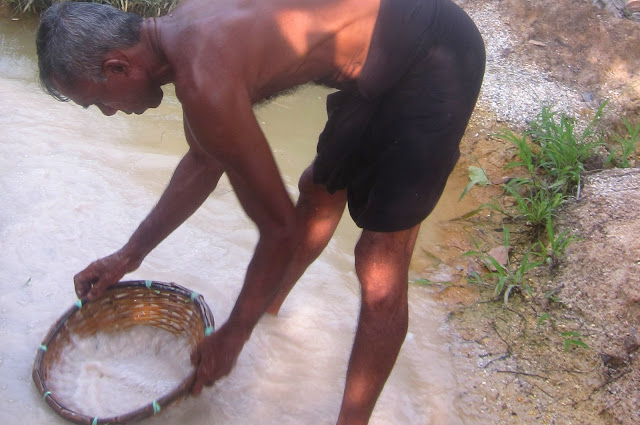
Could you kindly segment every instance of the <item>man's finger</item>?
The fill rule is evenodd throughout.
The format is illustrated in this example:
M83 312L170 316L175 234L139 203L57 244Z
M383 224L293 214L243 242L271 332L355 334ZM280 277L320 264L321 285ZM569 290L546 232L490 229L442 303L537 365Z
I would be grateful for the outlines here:
M199 369L196 373L196 379L192 388L191 392L195 395L199 395L201 392L203 388L204 384L204 377L202 373L201 373Z
M191 354L190 358L191 360L191 364L194 366L198 367L201 359L200 351L198 346Z
M99 297L100 294L97 286L95 285L88 291L87 295L87 299L92 302Z
M103 279L100 279L94 284L88 292L87 297L90 301L94 301L101 296L108 287L109 285L107 281Z
M84 298L89 292L91 287L91 283L97 279L93 276L89 276L88 273L82 272L74 275L74 283L75 291L79 298Z

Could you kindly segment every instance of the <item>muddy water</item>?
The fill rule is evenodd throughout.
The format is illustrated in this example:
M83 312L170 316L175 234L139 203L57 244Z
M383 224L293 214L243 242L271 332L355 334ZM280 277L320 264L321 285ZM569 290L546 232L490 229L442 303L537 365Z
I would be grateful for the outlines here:
M154 204L186 148L182 134L180 107L170 89L162 106L139 117L103 117L95 107L85 110L72 104L56 102L41 91L37 83L33 41L33 23L0 19L0 314L0 424L65 424L45 403L31 382L31 369L36 350L49 327L75 300L71 277L90 262L119 248ZM359 291L352 265L352 250L359 231L345 217L328 249L299 282L277 318L264 317L240 357L233 373L197 398L189 398L148 422L159 424L334 424L338 413L347 362L358 311ZM257 236L253 225L243 214L227 181L223 179L217 190L193 217L159 246L131 277L177 282L203 294L220 324L225 320L238 293ZM409 333L395 368L381 396L372 419L373 425L478 423L456 401L459 391L448 357L449 343L443 336L443 313L424 288L410 287L411 323ZM295 198L297 177L313 156L316 138L325 118L323 104L327 90L310 86L256 111L292 194ZM420 237L438 242L440 219L456 213L454 208L440 208L425 225ZM461 179L445 198L443 205L454 205L464 183Z

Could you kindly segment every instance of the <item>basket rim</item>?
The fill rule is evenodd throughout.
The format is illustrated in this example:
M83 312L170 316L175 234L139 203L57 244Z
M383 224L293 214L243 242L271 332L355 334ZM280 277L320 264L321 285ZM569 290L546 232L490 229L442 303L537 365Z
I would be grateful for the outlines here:
M48 346L71 316L81 309L88 300L80 300L75 304L67 309L57 321L50 328L37 351L32 372L33 381L43 398L54 411L64 418L74 423L91 425L133 422L155 415L170 404L184 396L189 392L195 381L195 371L191 372L178 386L166 394L142 407L121 415L109 417L91 417L68 408L58 401L44 382L43 361ZM128 280L119 282L108 288L105 292L130 288L137 288L144 287L155 290L176 293L190 299L199 310L205 329L210 332L215 326L212 313L202 295L174 282L169 283L149 280Z

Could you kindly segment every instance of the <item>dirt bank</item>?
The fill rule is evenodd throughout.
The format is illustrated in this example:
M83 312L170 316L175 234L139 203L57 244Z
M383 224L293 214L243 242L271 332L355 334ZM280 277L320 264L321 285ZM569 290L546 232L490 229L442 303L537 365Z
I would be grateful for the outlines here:
M458 402L486 424L640 424L640 336L640 243L636 240L640 230L640 173L638 169L597 172L586 176L580 198L567 204L559 219L559 231L567 230L576 237L562 263L553 270L543 267L529 283L534 289L534 295L519 294L506 306L500 302L489 302L493 288L483 288L466 283L466 276L476 265L461 253L472 248L471 236L484 241L488 246L501 244L502 234L498 218L487 215L462 222L445 223L452 236L448 247L432 247L425 239L419 248L424 252L414 261L413 272L434 282L447 282L433 287L434 294L448 306L450 313L446 330L458 338L450 349L462 389ZM610 123L625 115L634 124L640 120L640 23L614 16L586 0L477 0L458 2L477 22L487 42L488 59L487 76L478 108L462 146L464 156L454 178L463 178L469 165L481 165L487 172L493 186L474 187L460 207L462 213L502 193L498 185L510 176L503 166L514 159L514 148L490 135L503 128L520 128L540 110L540 103L548 103L583 120L592 117L598 105L608 98L607 119ZM452 245L459 249L457 256L450 253Z

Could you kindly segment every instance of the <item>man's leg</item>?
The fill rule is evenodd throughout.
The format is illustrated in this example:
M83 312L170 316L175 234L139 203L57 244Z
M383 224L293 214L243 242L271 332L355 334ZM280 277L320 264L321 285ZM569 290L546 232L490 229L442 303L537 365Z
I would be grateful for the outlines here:
M313 166L309 166L302 175L299 182L300 195L296 207L298 231L301 238L292 263L286 273L279 291L267 312L274 315L278 314L280 308L290 291L307 268L322 252L331 238L342 216L346 202L346 194L344 189L331 195L323 185L313 184Z
M337 425L363 425L367 424L380 393L394 365L408 328L408 304L407 300L409 264L420 225L418 225L408 230L388 233L382 233L364 230L355 250L356 271L361 285L362 298L359 320L348 369L343 400Z

